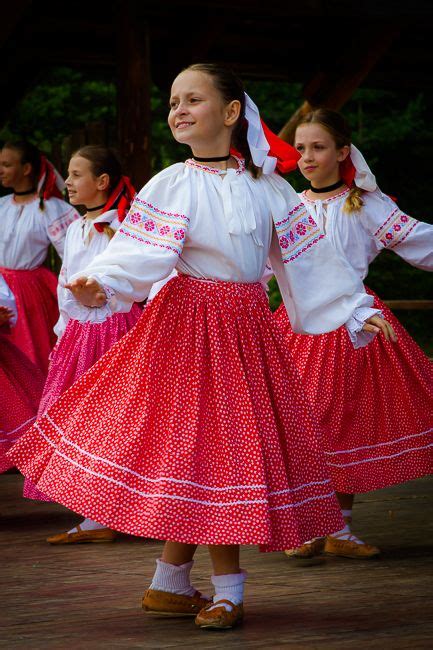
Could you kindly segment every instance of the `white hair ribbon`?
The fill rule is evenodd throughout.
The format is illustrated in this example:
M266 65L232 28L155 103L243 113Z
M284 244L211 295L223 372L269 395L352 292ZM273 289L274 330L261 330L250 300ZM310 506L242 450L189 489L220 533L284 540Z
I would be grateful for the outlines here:
M355 168L355 173L354 182L358 188L371 192L377 188L377 185L375 177L371 171L365 159L359 150L351 143L350 152L350 158L354 168Z
M277 162L277 158L269 155L270 145L266 139L260 118L260 114L258 108L251 98L245 92L245 118L248 122L247 135L247 139L253 162L257 167L261 167L264 174L272 174L275 170Z

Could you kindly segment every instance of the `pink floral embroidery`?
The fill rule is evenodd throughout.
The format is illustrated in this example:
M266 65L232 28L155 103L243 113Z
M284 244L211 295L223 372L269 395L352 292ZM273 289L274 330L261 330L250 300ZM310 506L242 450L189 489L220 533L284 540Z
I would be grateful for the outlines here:
M288 263L293 261L319 241L324 236L313 218L309 213L303 203L301 203L291 210L286 218L275 224L284 263Z
M185 241L189 218L181 213L170 212L164 211L139 197L136 197L129 213L118 232L122 236L126 236L147 245L158 247L174 252L180 256Z
M381 242L384 247L392 248L404 241L415 227L419 221L402 213L397 206L396 206L374 234L375 237Z
M131 223L135 224L139 222L140 222L141 218L139 213L137 212L133 212L135 213L130 213L129 218L131 222Z

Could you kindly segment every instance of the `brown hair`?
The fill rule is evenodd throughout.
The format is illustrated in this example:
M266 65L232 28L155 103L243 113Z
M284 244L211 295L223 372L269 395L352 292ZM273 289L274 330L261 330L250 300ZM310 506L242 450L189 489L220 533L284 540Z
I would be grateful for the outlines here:
M20 163L23 165L30 164L32 169L31 175L31 179L35 187L38 183L41 171L41 154L39 150L36 146L25 140L20 140L18 141L10 141L5 143L2 148L5 149L9 149L17 152L20 157ZM39 206L42 211L44 207L43 190L39 196Z
M90 162L92 174L96 177L106 173L110 179L108 190L108 197L118 184L122 176L122 171L121 164L114 151L101 145L87 145L82 147L73 153L71 157L78 156L86 159ZM105 225L103 231L110 239L114 236L115 232L109 225Z
M232 133L232 146L244 156L246 168L250 171L254 178L258 178L263 171L253 163L247 139L247 124L245 119L245 95L243 83L232 70L216 64L208 63L198 63L189 66L184 70L201 72L211 77L216 88L219 92L224 102L229 103L235 100L239 101L241 106L240 115Z
M351 129L345 118L339 113L330 109L324 108L318 108L308 113L302 117L297 126L304 124L318 124L328 131L333 139L337 148L338 149L351 144ZM360 210L363 204L362 194L364 192L354 184L344 204L344 211L349 213Z

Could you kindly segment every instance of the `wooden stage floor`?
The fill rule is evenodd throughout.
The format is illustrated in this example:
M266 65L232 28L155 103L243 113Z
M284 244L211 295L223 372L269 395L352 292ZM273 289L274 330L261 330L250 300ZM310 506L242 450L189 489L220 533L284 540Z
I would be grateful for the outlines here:
M57 505L21 500L22 477L14 474L0 475L1 551L2 599L0 609L0 648L38 650L164 649L169 648L231 650L265 648L372 650L433 649L433 477L359 497L354 530L383 549L381 560L363 561L328 558L320 564L307 567L288 561L282 553L260 554L253 546L243 550L243 567L249 571L246 599L247 616L243 627L227 632L207 632L195 629L192 619L156 619L144 616L140 608L140 600L153 572L155 559L160 555L161 543L122 536L115 544L51 547L43 541L47 535L67 529L77 521L76 516ZM206 551L200 548L194 569L195 586L209 593L209 567Z

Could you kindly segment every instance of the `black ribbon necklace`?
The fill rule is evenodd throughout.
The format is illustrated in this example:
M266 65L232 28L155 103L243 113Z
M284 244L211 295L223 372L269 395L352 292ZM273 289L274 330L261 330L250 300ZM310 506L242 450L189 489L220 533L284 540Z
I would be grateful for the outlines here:
M92 212L100 210L105 207L106 203L103 204L95 207L90 208L86 207L87 212Z
M225 156L213 157L206 158L198 157L194 155L192 156L195 161L208 163L206 162L220 162L230 160L228 159L232 156L231 155L230 153Z
M313 187L310 183L310 190L314 193L324 193L332 191L336 189L337 189L345 184L343 180L341 179L335 183L325 187L317 188Z
M15 191L14 189L14 195L17 196L24 196L36 193L36 188L34 187L30 189L25 191Z

